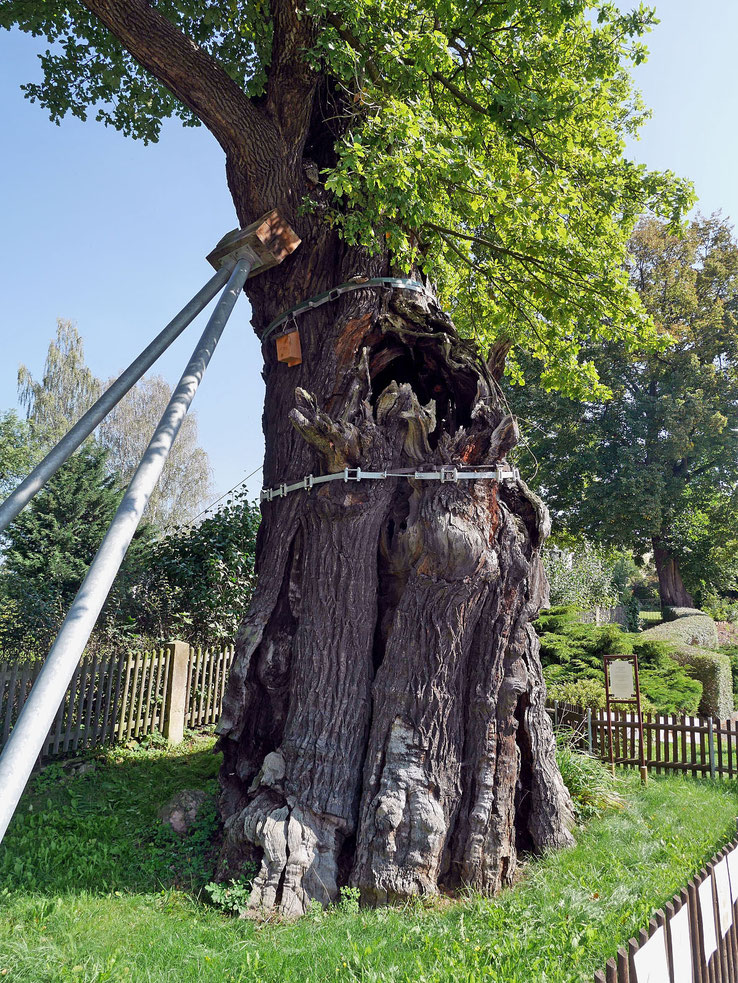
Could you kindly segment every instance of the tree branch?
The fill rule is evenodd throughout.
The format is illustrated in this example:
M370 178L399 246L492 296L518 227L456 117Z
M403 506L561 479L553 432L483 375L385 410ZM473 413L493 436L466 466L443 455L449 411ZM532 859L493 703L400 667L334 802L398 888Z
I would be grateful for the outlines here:
M144 0L82 0L83 4L102 22L140 64L153 75L196 115L213 134L227 154L237 152L243 154L245 144L258 139L263 144L268 129L266 118L254 105L238 84L229 76L213 57L181 32L175 25Z
M305 58L303 52L314 44L316 28L314 19L303 12L299 0L270 0L269 4L273 27L272 55L268 73L267 96L267 107L277 121L286 144L290 146L302 140L307 132L312 108L312 95L318 76Z

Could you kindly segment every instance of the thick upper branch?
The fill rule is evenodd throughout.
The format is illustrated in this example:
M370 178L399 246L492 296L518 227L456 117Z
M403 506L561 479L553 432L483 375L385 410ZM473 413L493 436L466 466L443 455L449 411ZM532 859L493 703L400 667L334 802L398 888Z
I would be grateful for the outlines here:
M302 141L307 132L312 103L310 97L318 77L304 56L304 51L313 44L315 37L315 20L301 12L302 4L297 0L270 0L269 5L273 28L272 56L268 72L267 101L269 110L277 121L283 138L287 145Z
M200 119L213 134L227 153L241 151L247 141L257 139L263 142L266 121L237 83L227 74L214 58L182 33L165 17L144 0L81 0L84 4L111 32L140 64L157 78Z

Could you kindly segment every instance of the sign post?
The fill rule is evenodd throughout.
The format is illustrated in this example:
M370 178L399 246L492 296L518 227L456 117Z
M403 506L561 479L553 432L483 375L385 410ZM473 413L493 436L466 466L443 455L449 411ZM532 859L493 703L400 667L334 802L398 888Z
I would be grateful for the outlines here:
M612 703L624 704L631 707L635 706L639 738L639 752L640 774L642 783L647 785L647 770L646 765L638 667L637 655L605 655L603 659L604 665L610 768L613 775L615 768L611 706Z

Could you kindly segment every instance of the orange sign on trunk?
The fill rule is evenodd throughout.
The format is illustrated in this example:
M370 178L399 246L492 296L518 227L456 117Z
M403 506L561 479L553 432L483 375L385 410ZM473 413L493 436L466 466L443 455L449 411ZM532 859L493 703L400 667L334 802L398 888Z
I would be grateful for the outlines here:
M277 337L276 342L277 357L279 362L284 362L291 367L300 364L302 360L299 330L295 329L286 334Z

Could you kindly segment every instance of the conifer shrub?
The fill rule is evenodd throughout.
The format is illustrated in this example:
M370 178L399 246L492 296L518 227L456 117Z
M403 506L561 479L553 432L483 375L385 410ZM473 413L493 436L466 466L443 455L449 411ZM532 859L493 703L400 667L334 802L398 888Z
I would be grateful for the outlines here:
M696 713L702 696L702 683L697 679L690 678L689 672L671 656L675 646L667 641L644 639L642 634L624 632L616 625L599 626L577 622L575 608L551 608L540 617L534 625L540 636L542 665L550 697L572 704L579 702L573 697L580 696L588 701L583 706L597 707L604 704L604 682L603 655L638 654L641 692L646 702L644 709L662 713ZM602 703L598 702L600 690L593 687L593 683L602 688Z

